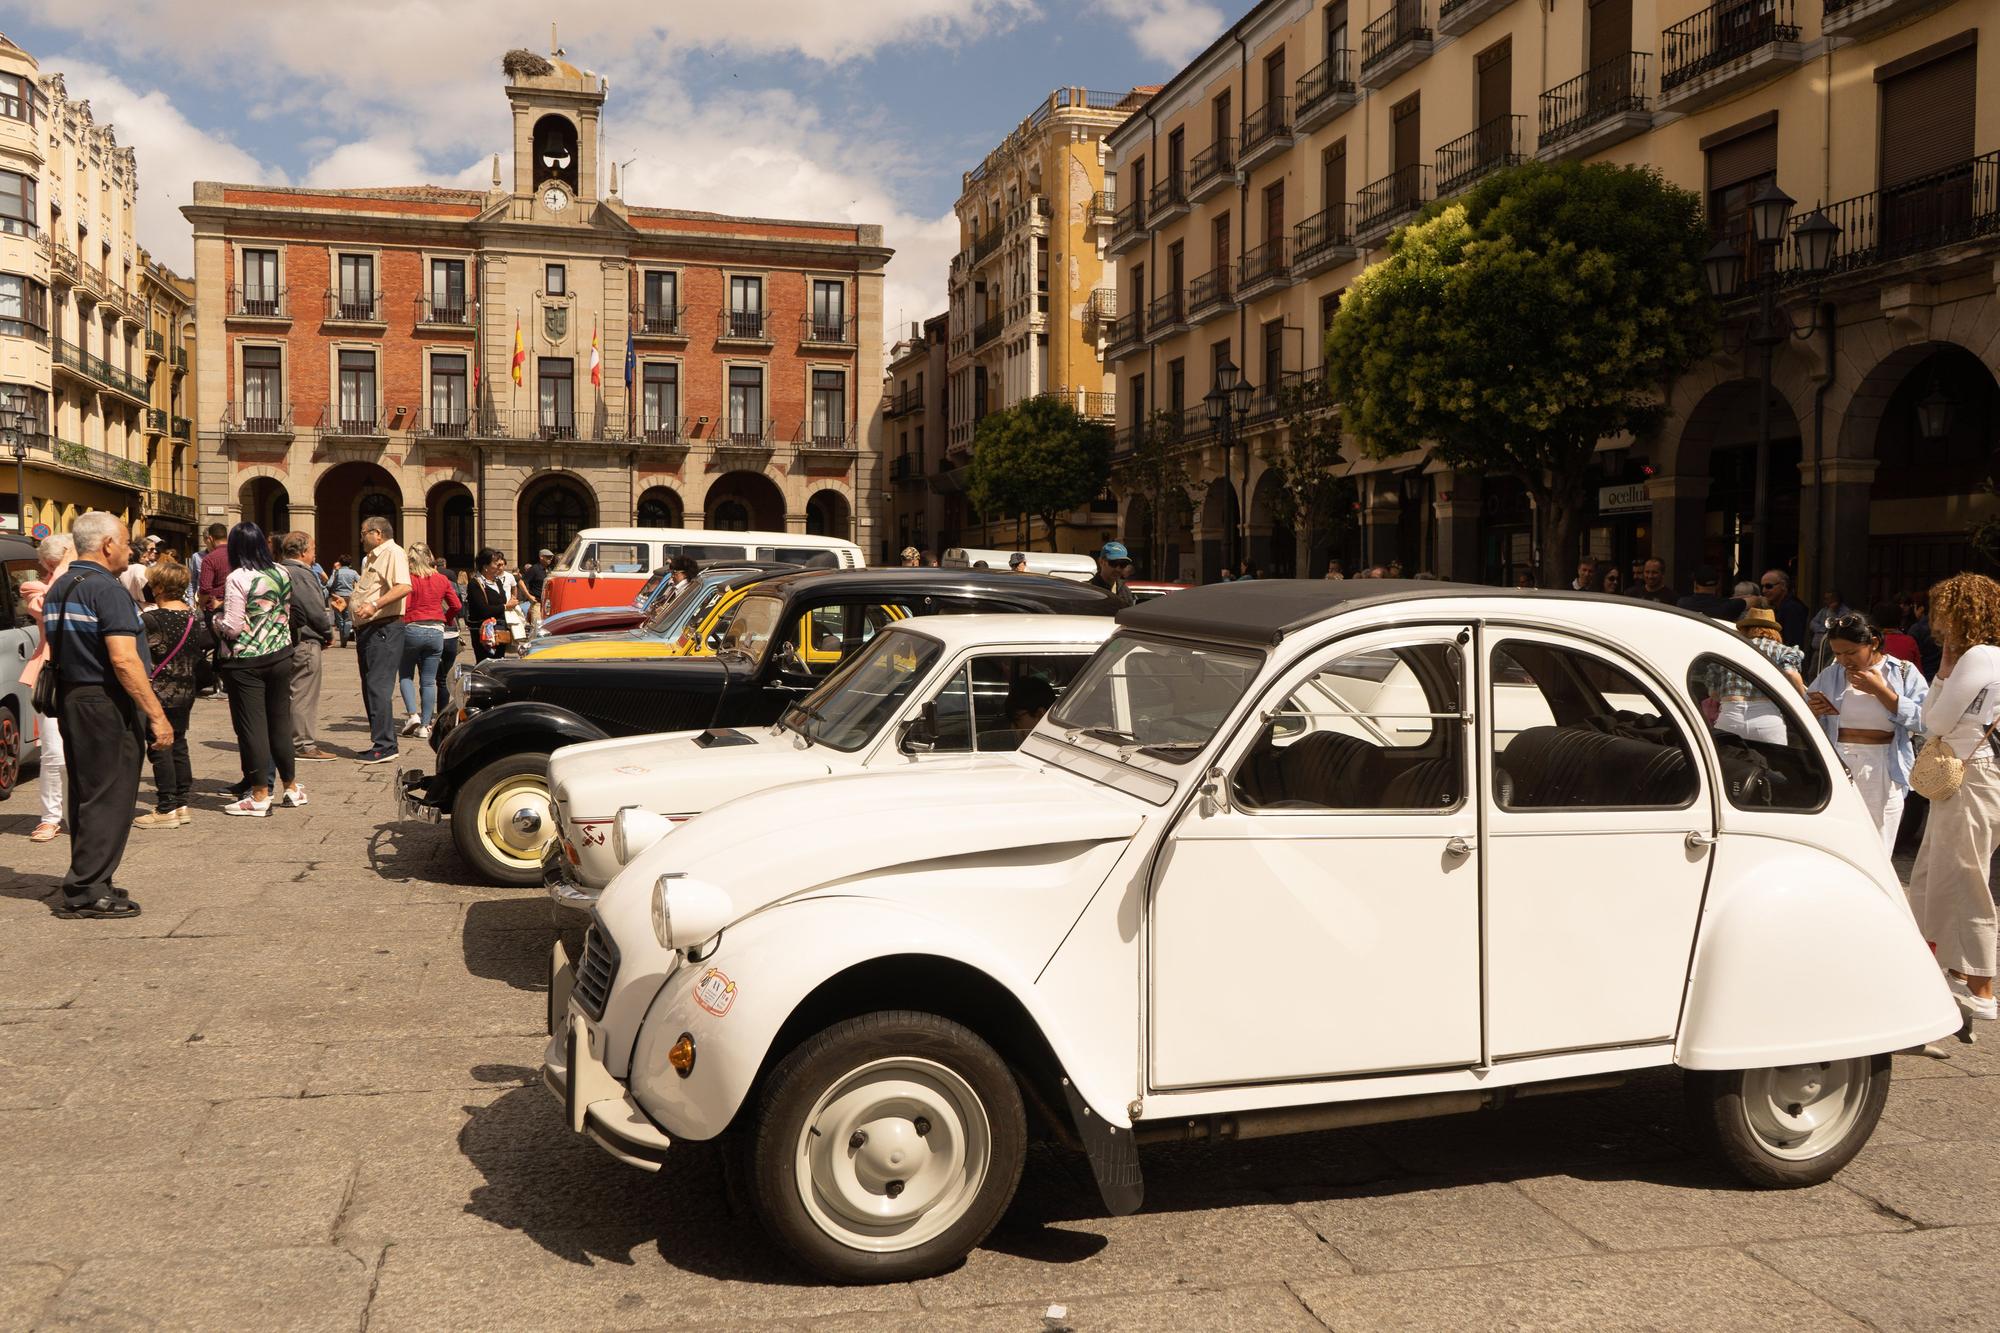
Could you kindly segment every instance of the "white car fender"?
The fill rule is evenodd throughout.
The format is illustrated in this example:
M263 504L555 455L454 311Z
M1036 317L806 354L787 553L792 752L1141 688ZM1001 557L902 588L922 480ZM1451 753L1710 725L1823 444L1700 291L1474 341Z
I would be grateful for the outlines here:
M635 1098L666 1132L679 1139L706 1140L725 1129L738 1111L776 1036L803 1000L829 979L855 966L898 955L920 955L962 964L987 976L1015 997L1036 1025L1076 1089L1099 1115L1122 1127L1130 1126L1115 1071L1093 1069L1079 1058L1079 1044L1020 969L970 931L890 899L816 897L781 905L728 928L713 958L681 968L655 998L638 1034L626 1080ZM689 1077L679 1077L667 1061L669 1048L685 1033L695 1042L696 1062Z
M1729 856L1726 835L1699 927L1675 1058L1684 1069L1754 1069L1899 1051L1951 1034L1961 1025L1958 1010L1899 890L1889 891L1858 868L1817 851L1793 847L1741 859Z

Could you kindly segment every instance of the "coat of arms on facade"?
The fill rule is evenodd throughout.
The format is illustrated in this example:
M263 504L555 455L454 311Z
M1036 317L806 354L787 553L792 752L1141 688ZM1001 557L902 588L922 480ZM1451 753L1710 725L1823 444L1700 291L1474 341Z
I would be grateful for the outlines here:
M545 336L551 343L560 343L566 339L569 329L569 308L565 305L550 304L544 307L544 328Z

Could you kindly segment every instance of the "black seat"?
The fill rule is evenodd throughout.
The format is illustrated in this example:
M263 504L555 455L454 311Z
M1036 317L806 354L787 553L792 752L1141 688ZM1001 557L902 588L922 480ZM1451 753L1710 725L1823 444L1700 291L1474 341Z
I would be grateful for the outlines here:
M1444 809L1455 805L1458 798L1459 765L1454 757L1440 757L1420 760L1404 766L1390 778L1383 793L1382 808L1402 810Z
M1525 729L1509 743L1502 757L1514 790L1507 804L1516 810L1598 806L1676 806L1691 798L1696 785L1685 749L1606 733L1591 727L1548 727Z
M1318 808L1347 809L1374 806L1386 776L1382 751L1369 742L1339 732L1313 731L1277 753L1276 766L1280 782L1278 797Z

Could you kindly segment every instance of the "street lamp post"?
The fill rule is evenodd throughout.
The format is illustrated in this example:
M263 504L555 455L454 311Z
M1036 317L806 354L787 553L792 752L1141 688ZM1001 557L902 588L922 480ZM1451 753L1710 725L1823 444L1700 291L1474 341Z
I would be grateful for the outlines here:
M1216 367L1214 388L1203 399L1211 427L1219 433L1225 460L1225 480L1234 495L1234 445L1242 424L1247 417L1253 390L1230 359L1226 359ZM1239 559L1237 524L1230 524L1226 533L1225 564L1233 576ZM1247 485L1247 455L1243 466Z
M1775 349L1790 339L1808 339L1818 331L1817 289L1828 269L1842 230L1818 208L1795 226L1788 226L1793 201L1770 179L1761 186L1749 203L1752 238L1760 258L1755 282L1760 303L1746 330L1746 340L1759 351L1759 393L1752 524L1752 575L1760 575L1768 566L1770 414ZM1812 281L1812 315L1804 327L1796 324L1789 312L1778 309L1778 258L1788 234L1797 249L1798 268ZM1742 249L1728 240L1720 240L1704 258L1705 277L1711 294L1725 303L1738 295L1744 281Z
M10 449L16 465L16 502L17 534L24 538L29 534L26 521L25 462L27 451L26 419L28 415L26 396L16 388L0 395L0 438Z

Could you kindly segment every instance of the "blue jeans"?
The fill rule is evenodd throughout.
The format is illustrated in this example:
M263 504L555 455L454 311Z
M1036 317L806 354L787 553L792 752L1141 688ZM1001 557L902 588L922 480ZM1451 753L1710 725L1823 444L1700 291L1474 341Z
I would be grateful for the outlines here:
M417 623L405 625L399 680L399 686L406 714L418 714L418 685L421 689L421 723L430 726L435 716L437 697L437 678L443 647L442 625Z

